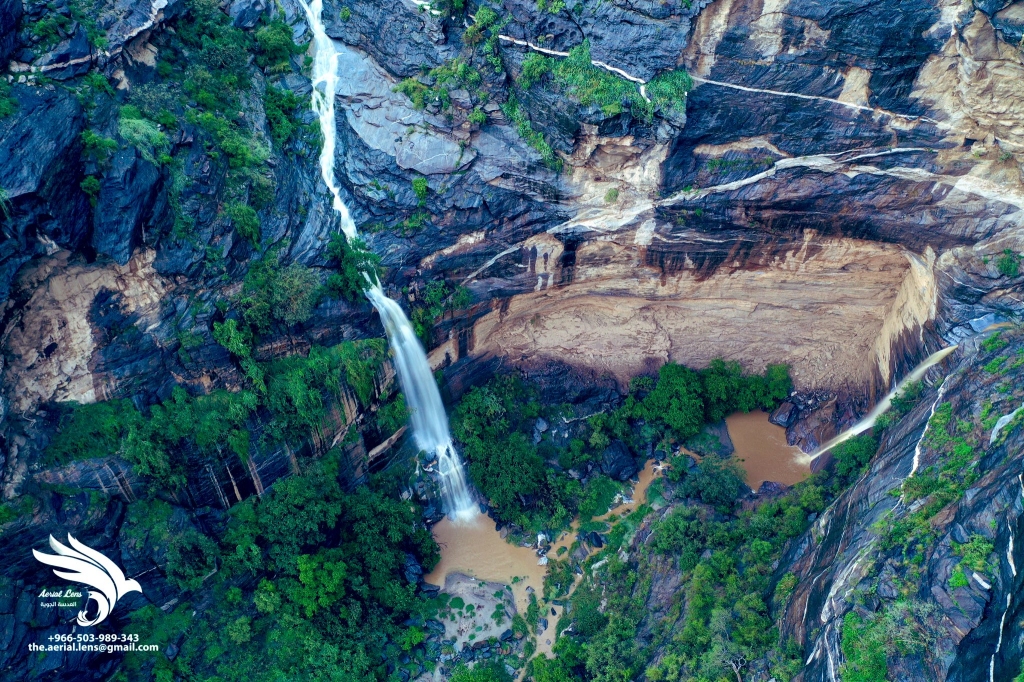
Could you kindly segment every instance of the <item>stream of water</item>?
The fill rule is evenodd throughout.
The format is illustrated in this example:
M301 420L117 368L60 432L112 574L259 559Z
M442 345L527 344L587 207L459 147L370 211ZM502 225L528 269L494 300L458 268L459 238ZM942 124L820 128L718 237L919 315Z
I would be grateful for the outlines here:
M909 383L920 380L929 368L937 364L957 349L958 346L954 345L940 350L932 354L923 361L880 401L874 407L864 418L852 427L829 441L810 457L812 459L816 458L841 443L870 429L881 415L885 413L891 407L892 399Z
M378 283L372 281L365 293L381 317L394 358L395 367L409 410L414 440L420 449L435 455L445 508L450 516L465 522L472 519L477 513L467 485L464 469L449 432L447 416L432 372L424 350L407 318L398 303L387 297ZM335 97L338 79L338 53L333 40L327 35L322 19L322 0L300 1L313 34L315 53L312 69L312 108L318 115L324 143L319 158L322 177L333 197L333 209L337 212L341 229L349 241L359 236L347 206L341 198L335 179L334 162L336 140Z

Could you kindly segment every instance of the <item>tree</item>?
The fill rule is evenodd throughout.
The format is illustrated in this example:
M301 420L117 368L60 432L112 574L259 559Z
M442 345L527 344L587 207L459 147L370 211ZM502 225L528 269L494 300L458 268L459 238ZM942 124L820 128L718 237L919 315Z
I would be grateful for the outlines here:
M700 379L696 372L684 366L669 362L661 367L656 387L644 399L642 403L643 414L646 418L664 423L678 439L683 440L697 434L704 423L704 404Z
M337 271L330 275L326 283L327 293L336 298L343 298L351 302L355 302L361 299L363 290L367 288L371 281L379 281L379 273L380 257L368 250L364 241L354 238L350 244L343 234L336 234L332 238L327 247L332 266Z

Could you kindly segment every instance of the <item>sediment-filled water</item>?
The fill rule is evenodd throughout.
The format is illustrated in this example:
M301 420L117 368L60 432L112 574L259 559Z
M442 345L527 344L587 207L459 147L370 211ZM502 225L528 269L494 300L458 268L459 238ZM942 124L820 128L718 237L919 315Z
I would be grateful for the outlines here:
M807 458L798 447L787 445L785 428L771 423L767 413L759 410L748 413L736 413L726 418L729 435L735 449L734 456L747 474L747 484L756 491L764 481L772 481L792 486L811 474Z

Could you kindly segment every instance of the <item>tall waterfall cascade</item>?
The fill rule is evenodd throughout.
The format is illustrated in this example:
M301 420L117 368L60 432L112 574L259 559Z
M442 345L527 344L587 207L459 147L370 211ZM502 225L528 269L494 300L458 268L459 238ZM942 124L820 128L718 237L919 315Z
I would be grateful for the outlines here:
M386 296L378 282L372 281L365 293L381 317L393 353L396 370L409 409L414 441L420 449L436 455L446 513L457 519L467 520L476 515L476 509L468 488L464 468L449 431L447 417L439 391L424 350L407 318L398 303ZM334 175L334 161L336 138L335 95L338 78L338 53L322 22L322 0L300 1L311 28L316 53L312 67L312 107L319 117L323 140L320 161L321 174L333 197L333 208L338 214L341 228L348 240L358 237L358 232L347 207L341 198Z

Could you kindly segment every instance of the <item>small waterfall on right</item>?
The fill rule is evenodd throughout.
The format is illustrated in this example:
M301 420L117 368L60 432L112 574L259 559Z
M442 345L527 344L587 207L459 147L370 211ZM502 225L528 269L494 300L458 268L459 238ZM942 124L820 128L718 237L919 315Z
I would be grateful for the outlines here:
M380 315L394 356L396 370L409 408L414 439L419 448L436 455L446 511L456 519L467 520L476 516L475 505L468 488L464 469L449 432L447 415L425 353L409 321L398 303L386 296L378 282L367 276L370 285L364 292ZM338 215L342 230L349 241L358 237L357 229L341 196L335 180L334 165L336 130L334 101L338 77L337 50L322 21L322 0L299 0L309 22L315 48L311 77L312 85L312 108L318 115L324 142L319 159L322 177L333 197L333 208Z
M890 409L894 397L909 383L920 380L929 369L940 362L957 349L957 344L940 350L932 354L923 361L880 401L875 406L862 420L846 431L838 435L819 448L816 452L809 456L810 461L814 459L843 442L870 429L875 423L879 417Z

